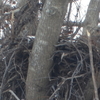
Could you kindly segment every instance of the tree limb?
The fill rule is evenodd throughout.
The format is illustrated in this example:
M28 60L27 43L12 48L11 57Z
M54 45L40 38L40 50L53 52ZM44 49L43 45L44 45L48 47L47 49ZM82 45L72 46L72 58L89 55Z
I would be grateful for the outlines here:
M94 89L95 99L93 100L99 100L98 93L97 83L96 82L94 69L93 58L92 48L91 39L91 34L87 31L88 40L88 44L89 50L90 60L91 70L93 83Z

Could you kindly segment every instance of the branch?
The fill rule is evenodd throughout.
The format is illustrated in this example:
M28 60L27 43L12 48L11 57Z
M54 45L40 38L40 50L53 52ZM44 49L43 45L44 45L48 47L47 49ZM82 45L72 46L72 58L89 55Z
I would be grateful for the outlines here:
M17 99L15 100L20 100L15 93L11 90L8 91Z
M4 15L9 15L7 14L15 13L20 11L21 7L19 8L14 10L8 11L10 12L5 12Z
M78 22L68 21L70 22L65 21L63 25L65 25L69 26L67 25L71 26L75 26L82 27L86 25L87 25L88 21L87 23L83 22ZM98 24L100 21L100 19L98 19Z
M96 82L94 69L93 58L92 48L91 41L91 35L87 30L88 41L89 51L90 59L90 63L92 76L93 83L94 89L95 99L93 100L99 100L98 93L97 85Z

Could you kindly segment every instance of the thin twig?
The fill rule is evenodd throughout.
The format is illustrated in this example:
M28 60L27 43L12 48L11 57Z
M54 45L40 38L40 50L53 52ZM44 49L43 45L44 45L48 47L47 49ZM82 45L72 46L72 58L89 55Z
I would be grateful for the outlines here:
M8 91L17 99L15 100L20 100L15 93L11 90Z
M94 69L93 58L92 48L91 39L91 35L87 29L88 42L89 51L90 59L91 70L93 83L94 89L95 99L93 100L99 100L98 93L97 85L96 82Z
M3 93L9 92L17 99L15 100L20 100L16 94L10 89L5 90L7 91L3 91ZM1 100L1 99L0 98L0 100Z
M70 3L69 8L67 19L67 22L69 22L71 11L72 5L72 1L70 1L69 5ZM68 26L68 23L67 24Z
M13 13L11 12L15 13L20 11L21 7L20 8L13 10L10 11L8 12L3 13L6 15Z
M63 81L59 83L59 86L49 98L48 100L51 100L53 98L57 91L59 91L61 87L65 82L65 80L63 80Z
M79 78L85 76L87 74L80 74L82 75L78 75L71 77L66 78L62 77L60 77L66 81L74 78Z
M10 58L8 64L9 65L6 64L6 60L5 63L6 66L7 65L6 67L4 73L2 77L2 80L0 92L0 100L1 100L2 94L4 88L5 78L7 74L9 68L11 64L11 61L15 54L15 53L14 51Z
M51 100L53 97L57 92L57 90L58 92L63 84L64 86L65 81L76 78L78 78L82 77L86 74L82 74L80 75L79 75L71 77L66 78L62 77L58 77L61 78L62 78L62 82L59 83L59 86L49 98L48 100Z

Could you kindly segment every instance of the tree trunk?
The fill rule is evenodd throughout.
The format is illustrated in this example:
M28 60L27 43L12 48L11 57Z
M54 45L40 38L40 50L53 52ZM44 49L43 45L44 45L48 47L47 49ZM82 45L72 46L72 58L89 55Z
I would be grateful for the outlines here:
M94 37L96 37L97 33L98 22L99 14L99 10L100 12L99 8L100 0L91 0L89 5L86 17L85 21L85 25L83 29L83 35L87 35L86 34L87 29L91 34L91 37L94 41L95 43L97 40L96 41ZM93 86L94 88L93 83L93 82L92 78L90 78L87 84L86 88L84 92L85 100L92 100L93 98L94 90ZM100 85L100 83L98 83L99 81L97 83L98 85L99 87ZM100 77L98 77L97 80L100 80L98 78Z
M88 9L84 23L85 25L83 29L83 35L86 35L86 30L87 30L91 33L93 34L93 32L94 34L97 28L99 16L99 8L100 0L91 0L89 5Z
M57 42L61 28L63 21L65 13L66 13L65 8L66 7L67 9L68 0L46 0L46 2L43 8L42 16L39 23L36 34L36 37L32 51L31 55L30 53L29 65L27 77L26 84L26 100L46 100L47 98L45 89L48 83L48 74L50 69L51 63L52 65L52 60L50 59L53 53L55 48L54 46Z

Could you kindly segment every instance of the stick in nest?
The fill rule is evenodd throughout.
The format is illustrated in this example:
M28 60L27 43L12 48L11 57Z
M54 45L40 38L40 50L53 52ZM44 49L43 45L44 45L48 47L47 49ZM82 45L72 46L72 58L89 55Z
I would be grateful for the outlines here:
M94 100L99 100L98 93L97 85L96 82L94 68L93 61L93 57L92 48L91 39L91 35L87 29L88 42L89 51L90 61L91 70L93 83L94 88L94 92L95 96Z

